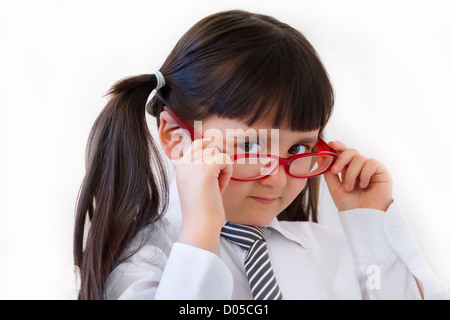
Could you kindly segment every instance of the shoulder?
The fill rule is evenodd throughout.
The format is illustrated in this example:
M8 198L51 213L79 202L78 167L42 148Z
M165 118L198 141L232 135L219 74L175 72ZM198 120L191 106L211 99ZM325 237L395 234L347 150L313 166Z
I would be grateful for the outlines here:
M142 229L133 240L121 256L121 261L108 276L105 291L107 299L115 299L122 298L125 292L129 291L139 283L158 283L160 279L176 237L173 227L164 217L162 219Z
M146 227L140 231L129 246L124 254L130 257L127 259L142 260L148 262L156 262L155 259L158 260L156 255L168 256L175 241L176 237L176 232L173 226L166 218L162 218L162 219Z

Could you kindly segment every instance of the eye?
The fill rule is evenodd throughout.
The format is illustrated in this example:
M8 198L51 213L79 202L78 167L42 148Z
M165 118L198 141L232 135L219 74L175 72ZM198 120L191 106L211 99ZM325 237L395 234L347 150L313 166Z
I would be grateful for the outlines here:
M299 144L298 144L291 147L288 152L295 155L301 154L309 152L311 152L311 148L307 146Z
M246 153L258 153L261 151L262 147L262 145L257 142L246 142L238 146Z

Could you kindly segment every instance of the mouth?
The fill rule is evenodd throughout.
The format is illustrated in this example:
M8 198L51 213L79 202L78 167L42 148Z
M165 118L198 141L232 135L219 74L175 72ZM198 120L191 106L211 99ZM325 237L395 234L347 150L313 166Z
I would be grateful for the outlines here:
M256 201L263 204L271 204L275 202L278 198L269 198L257 197L251 196L249 197Z

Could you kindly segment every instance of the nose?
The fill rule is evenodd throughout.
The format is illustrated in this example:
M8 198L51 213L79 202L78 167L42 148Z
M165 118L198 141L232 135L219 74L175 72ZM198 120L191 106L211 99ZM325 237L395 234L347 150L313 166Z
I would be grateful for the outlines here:
M277 188L285 186L287 182L288 176L287 172L286 174L286 169L287 169L284 165L280 165L269 175L259 180L259 181L262 185L274 188Z

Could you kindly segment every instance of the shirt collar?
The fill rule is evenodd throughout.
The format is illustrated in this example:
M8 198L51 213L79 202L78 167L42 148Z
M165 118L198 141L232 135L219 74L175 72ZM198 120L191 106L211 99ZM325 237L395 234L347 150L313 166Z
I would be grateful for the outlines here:
M277 218L274 218L268 226L268 227L273 229L277 231L283 236L286 238L299 244L304 248L306 249L307 247L304 240L298 235L283 227L281 223L279 222Z

